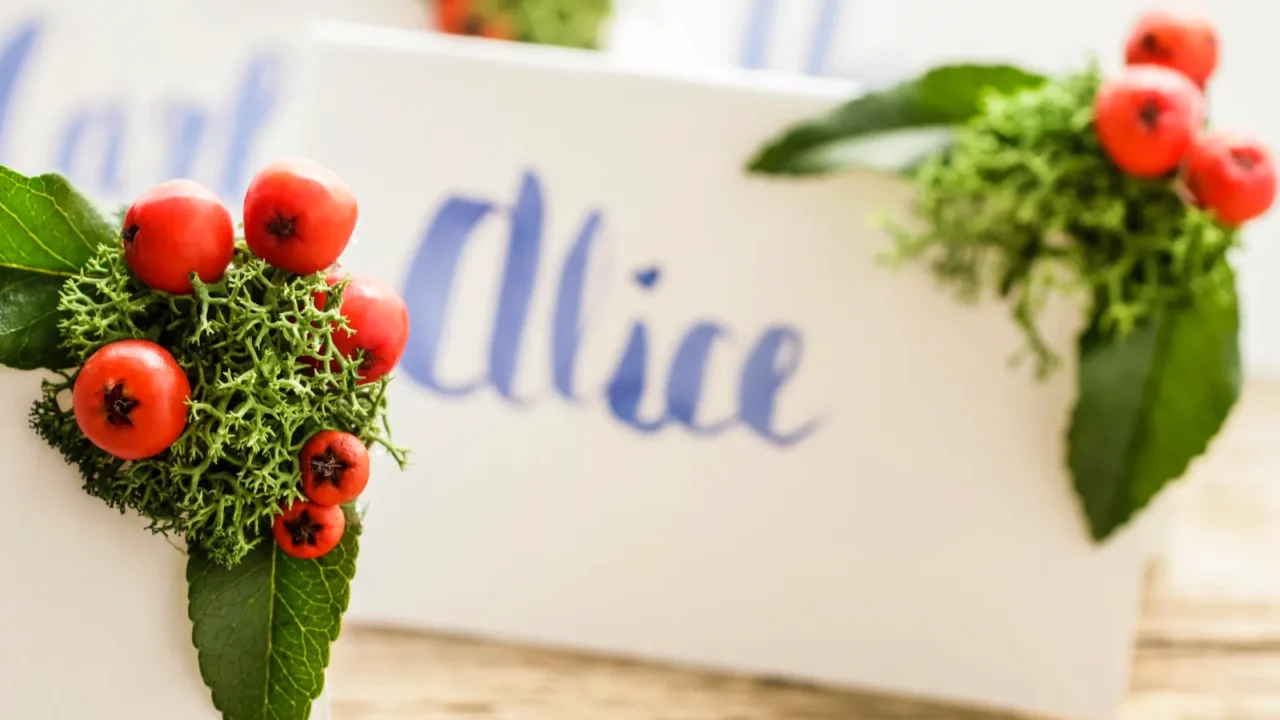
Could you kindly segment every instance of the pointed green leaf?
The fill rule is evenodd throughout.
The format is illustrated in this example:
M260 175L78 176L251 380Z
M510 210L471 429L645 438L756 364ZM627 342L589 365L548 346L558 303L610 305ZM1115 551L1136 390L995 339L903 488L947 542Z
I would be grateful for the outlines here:
M119 240L119 230L104 216L99 207L79 193L66 178L55 174L27 177L5 167L0 167L0 266L26 271L68 276L77 272L92 255L98 245Z
M0 165L0 365L26 370L40 368L65 369L71 362L60 348L57 307L59 290L64 279L78 271L100 244L118 241L118 230L94 203L84 197L64 178L58 175L26 177Z
M62 369L70 367L73 363L67 353L61 348L58 322L61 316L57 309L64 277L0 267L0 363L15 369L32 370L41 368Z
M1094 539L1101 541L1124 525L1168 484L1183 475L1191 461L1204 452L1225 421L1239 395L1242 381L1238 337L1238 310L1235 304L1221 307L1175 306L1139 326L1126 338L1114 341L1092 327L1080 337L1079 395L1069 434L1068 464Z
M955 128L979 113L982 96L989 91L1008 93L1038 86L1046 81L1044 77L1012 66L965 64L935 68L922 76L885 90L862 95L819 117L799 123L768 143L749 161L748 170L754 173L784 175L822 174L854 167L903 170L918 162L920 157L948 145ZM898 160L868 159L868 142L888 141L892 136L901 147Z
M309 720L312 703L322 692L332 644L339 636L342 616L347 607L358 554L358 524L349 520L349 528L338 547L316 560L299 560L284 553L268 537L235 567L228 569L192 550L188 561L189 611L194 625L193 640L198 651L200 671L224 720Z

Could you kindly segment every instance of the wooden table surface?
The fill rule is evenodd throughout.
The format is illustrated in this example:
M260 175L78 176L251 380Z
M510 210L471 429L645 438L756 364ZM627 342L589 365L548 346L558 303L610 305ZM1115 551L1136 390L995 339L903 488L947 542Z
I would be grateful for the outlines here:
M1280 477L1280 382L1253 382L1248 388L1208 461L1196 465L1176 495L1177 517L1171 538L1151 568L1129 694L1119 720L1280 720ZM334 697L333 720L836 720L994 720L1012 717L887 697L877 697L769 681L728 677L642 664L431 635L406 634L348 626L335 648L331 687Z

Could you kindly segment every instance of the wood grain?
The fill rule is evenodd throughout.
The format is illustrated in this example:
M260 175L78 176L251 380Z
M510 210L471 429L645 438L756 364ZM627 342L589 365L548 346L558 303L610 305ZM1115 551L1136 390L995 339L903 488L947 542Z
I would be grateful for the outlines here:
M1168 543L1151 569L1128 699L1121 711L1121 720L1280 720L1280 382L1250 383L1238 408L1206 460L1195 465L1176 496L1178 518ZM870 694L845 692L761 679L743 678L438 635L397 633L373 628L348 627L335 649L333 670L334 720L984 720L1008 720L1017 717Z

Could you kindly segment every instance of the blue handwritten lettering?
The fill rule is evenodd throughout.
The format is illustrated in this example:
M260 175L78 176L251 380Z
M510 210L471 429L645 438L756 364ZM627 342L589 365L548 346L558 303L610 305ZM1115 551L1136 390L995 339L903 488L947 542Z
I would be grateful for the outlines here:
M745 23L745 31L738 61L742 67L757 69L765 67L769 61L769 45L779 24L776 18L777 0L752 0ZM807 54L804 72L810 75L828 75L827 66L843 0L819 0ZM787 12L798 12L796 3L788 3Z
M729 418L705 425L699 424L696 418L697 409L702 397L709 356L714 342L720 338L728 335L728 330L720 323L704 322L697 324L687 332L672 361L669 373L667 392L668 417L681 423L692 432L702 435L713 435L721 433L735 423L735 418Z
M775 0L753 0L746 25L746 35L739 62L742 67L756 69L763 68L766 62L767 45L772 27L775 7Z
M252 57L246 65L236 99L220 190L225 197L243 197L249 182L250 158L257 137L276 111L281 90L283 69L283 59L278 53L262 53Z
M799 331L789 326L771 328L762 335L749 357L743 370L739 392L739 401L742 420L756 432L770 442L784 446L792 445L808 437L817 428L817 421L812 421L789 433L778 432L773 426L777 394L799 367L803 345Z
M817 17L815 21L814 34L806 68L807 73L811 75L826 75L828 62L838 21L841 0L824 0L819 8Z
M495 202L459 196L446 197L428 224L409 270L404 292L411 319L410 342L400 365L410 379L434 393L464 398L488 384L507 405L528 407L531 397L518 397L514 386L543 248L545 189L536 173L525 172L508 218L508 239L498 295L498 305L486 371L463 382L447 383L439 377L438 365L458 268L469 241L484 219L497 216ZM668 366L663 409L643 418L642 413L650 364L650 329L644 320L634 320L614 370L600 391L613 419L642 434L653 434L674 423L698 437L713 437L741 424L770 444L785 448L803 441L817 429L818 421L810 421L791 431L777 428L776 407L783 388L799 369L803 345L801 332L790 324L767 327L748 354L740 372L737 413L711 421L699 416L713 348L727 349L734 334L724 323L706 319L692 325L683 334ZM603 212L594 209L586 217L560 268L551 326L551 384L557 397L578 404L584 399L576 379L577 360L583 333L583 296L587 266L604 221ZM636 271L635 282L647 292L654 292L663 272L655 266Z
M516 202L511 214L511 229L498 304L497 316L490 348L490 380L497 391L509 401L520 402L514 391L515 374L537 273L542 242L543 212L543 194L540 182L532 173L526 173L522 179Z
M16 89L38 40L44 31L43 22L35 18L20 25L0 49L0 159L4 158L8 129L11 125L13 105Z
M169 156L165 171L165 178L190 178L194 174L200 147L204 139L209 122L209 113L203 106L175 102L168 111L166 128L168 137Z
M564 261L561 271L555 311L553 318L552 361L555 388L564 399L575 403L580 401L575 388L577 361L583 329L582 306L587 267L602 219L600 211L594 211L588 215L574 244Z
M474 379L462 384L447 385L438 378L436 368L456 270L467 242L475 229L495 208L491 203L459 197L447 200L436 214L425 233L423 241L409 269L409 279L404 290L404 297L410 312L410 341L400 365L411 378L437 393L448 396L466 396L480 386L482 380Z
M652 433L661 429L669 419L665 415L653 420L645 420L639 417L639 408L644 394L648 361L647 357L648 333L647 327L641 322L635 322L621 359L606 389L610 410L617 419L635 429L645 433Z
M219 180L209 183L228 201L242 197L249 180L251 157L261 134L275 116L282 90L286 59L278 52L270 51L250 55L241 73L237 90L225 115L188 99L166 101L153 97L152 113L144 113L146 99L109 94L104 97L85 97L67 111L58 127L60 133L50 166L98 194L113 198L138 190L126 181L156 182L176 177L194 177L204 158L221 159ZM48 33L46 20L37 17L20 23L5 37L0 37L0 159L6 159L15 119L26 96L19 93L19 86L27 74L36 47ZM130 169L130 149L143 137L163 137L165 152L150 178L139 178ZM135 134L130 122L137 116L155 119L158 125Z
M121 161L122 147L127 129L127 120L123 104L118 102L108 102L98 106L84 108L72 115L64 127L60 145L60 153L55 165L59 172L82 185L89 185L88 172L80 173L80 163L86 147L90 147L95 137L102 143L101 159L97 172L96 191L103 194L114 194L122 190Z

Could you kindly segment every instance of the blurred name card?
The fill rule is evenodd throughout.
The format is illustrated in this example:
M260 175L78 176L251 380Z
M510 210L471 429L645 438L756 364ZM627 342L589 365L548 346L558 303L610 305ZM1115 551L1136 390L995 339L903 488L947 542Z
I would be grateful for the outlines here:
M175 177L195 178L221 195L236 215L253 168L289 149L293 129L291 113L297 93L295 74L307 23L318 17L394 23L423 22L418 0L114 0L105 3L80 0L8 0L0 5L0 163L30 174L58 171L103 200L126 202L151 185Z
M607 36L608 50L628 59L667 64L704 65L728 65L814 75L838 74L840 54L837 40L846 40L853 21L854 0L700 0L694 3L683 0L614 0L614 17Z
M347 267L400 279L413 322L392 408L415 463L406 475L382 462L367 494L369 513L351 620L440 629L1094 720L1113 718L1126 685L1150 520L1099 548L1090 545L1063 467L1062 434L1073 399L1071 367L1043 386L1005 362L1021 341L1002 306L959 307L924 274L888 271L873 258L886 239L867 228L872 213L904 206L904 187L868 173L806 183L744 177L742 164L765 137L842 99L845 84L765 88L748 72L711 79L627 71L600 55L339 25L320 27L303 110L302 148L346 177L361 200L362 219ZM1054 307L1050 318L1057 343L1070 344L1078 311Z

